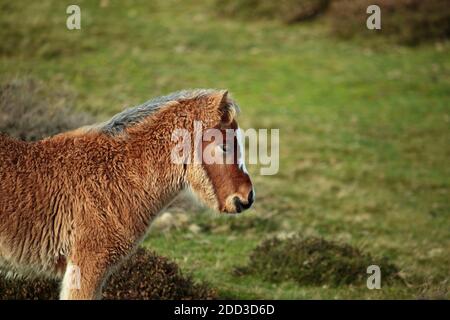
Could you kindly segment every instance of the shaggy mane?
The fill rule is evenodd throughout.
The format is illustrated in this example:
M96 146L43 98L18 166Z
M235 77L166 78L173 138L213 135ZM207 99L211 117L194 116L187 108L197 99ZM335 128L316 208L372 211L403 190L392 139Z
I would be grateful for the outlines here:
M104 133L111 135L119 134L127 128L140 122L146 117L158 111L162 107L166 105L170 102L200 98L209 96L220 92L220 90L214 89L191 89L189 90L183 90L171 93L167 95L154 98L140 105L126 109L112 117L111 119L103 123L97 127L98 130ZM229 101L230 104L237 109L237 107L233 102Z

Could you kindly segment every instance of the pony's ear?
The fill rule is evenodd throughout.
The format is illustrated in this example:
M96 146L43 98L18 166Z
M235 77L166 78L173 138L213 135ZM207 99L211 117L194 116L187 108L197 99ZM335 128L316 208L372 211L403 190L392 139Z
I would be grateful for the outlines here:
M216 94L215 97L216 105L218 106L220 114L221 114L221 124L224 125L228 125L232 122L236 115L236 110L233 104L229 101L228 94L228 90L222 90Z
M215 92L212 95L211 93L210 97L216 107L220 108L225 104L226 104L228 96L228 90L222 90Z

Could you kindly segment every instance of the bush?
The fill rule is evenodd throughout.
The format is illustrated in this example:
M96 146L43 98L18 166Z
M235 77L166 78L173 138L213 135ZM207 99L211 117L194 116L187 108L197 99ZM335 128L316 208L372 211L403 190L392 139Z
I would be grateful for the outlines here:
M287 239L271 238L264 241L252 251L248 265L242 267L238 267L234 270L236 275L245 275L252 274L262 276L265 280L274 282L291 281L301 285L327 285L334 286L365 283L368 276L366 272L368 266L377 265L381 267L383 283L401 279L398 275L399 270L396 266L388 262L386 258L375 258L368 254L364 254L358 249L351 246L313 237L309 238L303 238L299 236L294 236Z
M331 0L282 0L278 1L264 0L218 0L216 3L219 13L226 16L238 17L254 19L275 19L280 20L286 23L292 23L307 20L315 17L326 10L330 1Z
M444 39L450 37L450 7L447 0L365 0L334 0L331 5L328 15L332 22L333 32L341 37L348 38L358 34L363 35L372 36L376 34L383 36L389 37L400 43L410 45L416 45L425 40ZM381 12L381 30L374 31L366 29L366 20L368 16L366 12L367 7L373 4L379 5Z
M183 276L177 264L168 260L167 258L159 256L154 253L141 248L120 268L114 273L111 276L105 285L103 292L103 299L200 299L217 299L216 292L203 283L199 284L194 283L190 277ZM59 291L59 282L55 280L50 280L36 279L32 280L22 279L13 279L0 276L0 300L11 299L17 300L26 299L28 300L41 299L49 300L58 299Z
M76 128L86 124L95 122L94 119L86 114L74 113L73 101L75 97L66 90L57 92L46 89L45 85L38 81L33 79L16 79L14 80L5 82L0 85L0 132L5 133L20 139L28 141L34 141L64 131Z
M283 0L279 1L261 0L218 0L215 5L220 15L250 19L273 19L280 20L286 23L293 23L315 18L324 13L327 18L331 21L332 33L344 38L348 38L358 35L373 37L374 35L386 37L402 44L415 45L428 40L435 40L448 39L450 35L450 7L447 0L320 0ZM366 29L366 21L368 17L366 11L368 6L374 4L381 7L381 19L382 29L374 31Z

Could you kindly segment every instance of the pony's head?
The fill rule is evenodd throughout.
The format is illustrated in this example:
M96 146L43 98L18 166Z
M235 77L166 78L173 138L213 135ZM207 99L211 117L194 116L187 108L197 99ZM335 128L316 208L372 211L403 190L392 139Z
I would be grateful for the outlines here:
M191 190L208 206L221 212L230 213L239 213L251 207L255 198L255 192L244 162L243 145L244 141L236 119L238 107L228 96L228 91L216 91L201 102L207 105L200 107L206 111L200 118L204 118L202 122L201 132L194 132L197 137L197 141L202 141L193 148L193 159L201 159L201 161L194 161L186 164L186 177L187 183Z
M232 213L237 213L249 208L255 200L255 193L248 173L245 167L241 133L236 118L238 107L228 96L228 92L223 90L203 89L181 91L153 99L141 105L123 111L115 116L110 120L100 125L100 131L112 136L124 134L133 135L138 135L140 141L145 140L146 133L150 133L149 137L153 141L152 145L157 144L154 140L160 137L169 138L171 130L181 129L190 132L194 139L189 139L188 158L192 161L172 162L174 171L182 171L182 184L189 189L208 206L221 212ZM173 144L166 141L161 141L160 145L172 146L172 151L176 149ZM184 166L182 170L177 170L180 165ZM170 167L169 163L164 163L166 168Z

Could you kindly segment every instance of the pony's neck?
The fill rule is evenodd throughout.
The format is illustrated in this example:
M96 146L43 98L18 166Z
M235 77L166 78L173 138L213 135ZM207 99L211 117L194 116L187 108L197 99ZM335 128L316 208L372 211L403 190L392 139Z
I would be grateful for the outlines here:
M131 161L135 167L135 171L140 176L142 187L142 196L146 201L151 215L155 215L172 202L173 199L178 195L185 185L185 165L173 163L171 159L171 154L174 144L171 140L171 134L175 128L172 128L166 125L162 129L157 122L139 124L127 133L127 141L130 148Z

